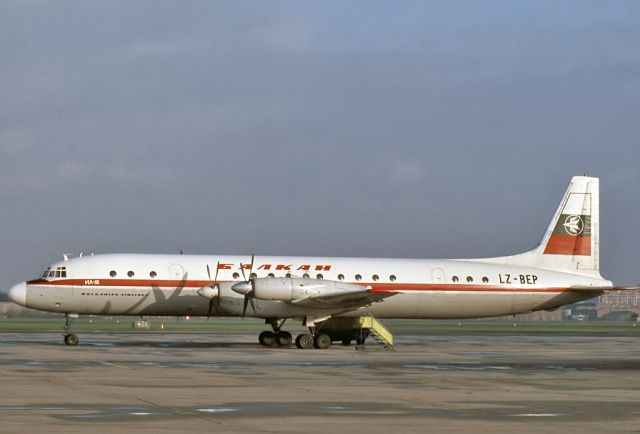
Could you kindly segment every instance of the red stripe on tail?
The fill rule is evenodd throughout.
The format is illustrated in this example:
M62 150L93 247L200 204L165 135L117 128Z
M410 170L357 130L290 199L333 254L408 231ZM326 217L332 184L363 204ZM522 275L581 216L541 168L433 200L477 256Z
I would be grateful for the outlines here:
M591 236L578 236L554 234L550 236L543 254L560 255L585 256L591 256Z

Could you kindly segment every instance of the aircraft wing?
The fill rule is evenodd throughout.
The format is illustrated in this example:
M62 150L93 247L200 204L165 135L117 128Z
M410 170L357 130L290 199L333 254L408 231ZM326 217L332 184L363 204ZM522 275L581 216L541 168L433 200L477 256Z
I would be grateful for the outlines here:
M247 282L240 282L233 285L231 289L235 292L261 300L279 301L284 302L292 306L330 311L347 311L371 305L395 294L395 292L374 292L371 287L345 282L319 279L299 278L254 278Z
M347 293L337 294L324 294L316 295L289 301L290 304L300 307L305 307L318 309L325 308L343 308L346 310L350 310L371 305L395 294L394 292L372 292L370 289L363 286L361 291L356 292L352 291Z

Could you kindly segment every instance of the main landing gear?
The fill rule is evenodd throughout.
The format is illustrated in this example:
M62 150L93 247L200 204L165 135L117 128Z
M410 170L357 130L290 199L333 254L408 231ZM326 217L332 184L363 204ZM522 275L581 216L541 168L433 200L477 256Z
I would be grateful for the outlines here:
M328 335L321 333L315 334L301 334L297 336L296 341L296 346L301 349L309 349L313 348L322 349L328 349L331 345L331 339Z
M260 344L264 346L269 347L273 346L274 344L280 347L286 347L290 346L293 340L291 333L281 330L282 325L285 323L286 319L279 321L276 319L268 319L264 322L271 325L273 331L265 331L261 332L259 336L259 340Z
M65 316L64 337L64 341L65 345L71 346L75 346L78 344L79 340L76 334L70 332L71 324L73 319L77 318L77 315L71 315L67 313Z
M276 345L279 347L288 347L292 344L293 340L291 333L280 330L286 320L268 319L264 322L271 325L273 331L264 331L259 334L259 343L264 346L269 347ZM302 349L312 349L310 348L326 349L331 346L331 339L329 335L321 333L316 333L315 327L310 327L311 334L304 333L297 336L295 340L296 347Z

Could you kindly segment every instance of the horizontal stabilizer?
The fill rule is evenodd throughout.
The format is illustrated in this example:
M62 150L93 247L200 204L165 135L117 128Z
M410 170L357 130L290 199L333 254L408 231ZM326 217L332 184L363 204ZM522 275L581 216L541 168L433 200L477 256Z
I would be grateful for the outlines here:
M640 286L614 286L616 287L611 287L606 290L608 291L627 291L640 290Z
M615 291L625 291L640 290L640 286L583 286L577 285L569 287L569 289L576 291L594 292Z

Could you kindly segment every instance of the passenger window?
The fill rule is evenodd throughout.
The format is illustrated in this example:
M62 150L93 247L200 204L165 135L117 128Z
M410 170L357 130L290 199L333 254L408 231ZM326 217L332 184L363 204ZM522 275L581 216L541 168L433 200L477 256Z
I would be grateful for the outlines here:
M361 281L362 280L362 276L360 274L356 274L355 276L355 280L357 281Z
M338 280L342 281L344 280L344 276L343 274L339 274L338 276Z
M275 277L274 273L269 273L268 276L270 278L274 278Z
M322 280L323 279L323 275L321 274L317 274L316 278L319 280Z
M376 274L375 273L372 277L373 281L377 281L379 280L379 276Z
M467 276L466 280L468 283L472 283L473 282L473 278L471 276Z
M115 277L117 276L117 272L115 270L111 270L109 274L111 277Z
M254 279L257 278L257 274L255 273L251 273L250 278Z
M308 273L304 273L303 276L304 279L309 278L309 274Z
M456 283L460 280L459 279L458 276L453 276L452 279L453 282Z
M135 273L132 271L128 271L127 276L128 274L129 279L130 278L134 277Z
M488 277L483 277L482 280L483 283L489 283L489 281Z
M150 273L150 277L153 278L154 278L158 275L157 274L155 271L151 271Z
M285 276L287 278L291 278L291 273L289 272L287 272Z
M235 279L238 279L239 277L239 273L235 272L234 272L232 276L234 280Z

